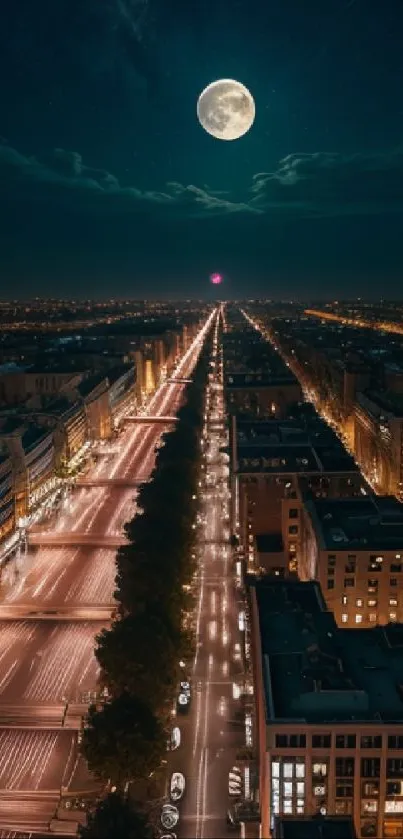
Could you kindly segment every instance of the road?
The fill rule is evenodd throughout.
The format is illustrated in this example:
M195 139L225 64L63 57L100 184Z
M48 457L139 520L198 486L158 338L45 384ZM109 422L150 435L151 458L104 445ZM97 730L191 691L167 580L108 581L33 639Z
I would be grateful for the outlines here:
M89 780L78 754L77 732L68 731L31 731L9 728L10 706L26 705L37 718L37 725L46 716L52 703L66 707L71 703L89 702L90 693L96 687L99 671L94 655L94 637L104 624L95 620L68 621L68 608L113 605L115 550L63 546L38 550L20 558L1 578L2 603L19 615L21 606L56 610L61 607L67 613L65 621L39 620L9 620L0 622L0 829L27 829L30 809L26 800L23 807L18 795L13 800L12 793L48 792L51 799L62 786L83 789ZM102 485L74 490L59 514L46 527L54 533L68 536L73 532L111 535L121 533L123 525L136 511L135 490L120 486ZM170 426L155 423L146 425L128 424L116 442L107 446L88 476L92 480L117 478L144 481L151 475L161 435ZM159 387L147 406L151 415L172 416L179 406L185 384L166 382ZM185 378L190 375L197 360L205 333L204 329L180 361L176 375ZM37 801L33 802L31 828L48 818L49 802L44 800L42 811ZM8 707L2 722L1 705Z
M236 762L237 751L245 745L245 728L240 707L239 690L243 682L242 640L239 628L239 613L243 608L239 584L234 573L229 542L229 499L227 458L219 450L226 442L226 433L224 424L222 383L217 359L214 377L210 389L206 444L207 467L201 506L201 525L199 537L199 572L196 617L197 647L191 678L192 690L191 706L187 715L177 714L174 724L181 728L181 746L170 755L170 770L184 773L186 781L186 791L180 807L180 820L176 831L180 839L217 839L234 835L234 831L229 831L226 822L226 814L229 803L228 788L229 772Z

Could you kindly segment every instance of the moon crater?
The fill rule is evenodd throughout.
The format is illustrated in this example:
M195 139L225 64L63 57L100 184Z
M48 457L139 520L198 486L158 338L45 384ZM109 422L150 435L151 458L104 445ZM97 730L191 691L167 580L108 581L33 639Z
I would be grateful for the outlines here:
M249 90L239 82L229 79L224 79L213 82L204 89L199 97L197 105L197 114L199 121L205 130L217 139L228 140L238 139L249 131L255 119L255 105L254 100Z

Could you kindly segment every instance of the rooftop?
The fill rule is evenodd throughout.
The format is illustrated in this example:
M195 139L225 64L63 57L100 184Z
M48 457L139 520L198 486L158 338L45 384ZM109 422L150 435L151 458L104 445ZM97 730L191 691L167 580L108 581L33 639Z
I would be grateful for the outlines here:
M275 821L275 839L356 839L356 834L353 821L351 817L333 816L287 816L277 817Z
M287 473L296 473L357 472L357 467L353 459L346 451L339 439L326 423L316 417L300 419L236 421L238 471L242 473L258 472Z
M281 533L267 533L263 534L258 534L255 536L256 548L259 553L277 553L282 552L284 548L283 541Z
M319 584L315 582L305 582L267 577L250 581L256 592L259 617L267 723L296 721L317 724L354 723L358 721L394 723L403 721L403 623L368 629L338 629L332 613L326 610Z
M321 549L333 551L361 550L368 551L403 551L403 506L394 497L369 495L364 497L317 499L312 499L304 503L311 520Z
M21 417L15 416L9 416L0 426L0 435L21 437L21 440L24 451L28 452L39 442L53 433L47 428L37 425L33 422L25 420Z

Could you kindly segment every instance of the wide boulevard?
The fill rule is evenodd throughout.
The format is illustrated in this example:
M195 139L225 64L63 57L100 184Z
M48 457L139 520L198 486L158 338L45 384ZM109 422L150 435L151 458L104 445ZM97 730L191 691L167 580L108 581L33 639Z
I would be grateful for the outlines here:
M80 487L74 489L56 516L32 535L35 546L3 572L0 607L0 830L23 830L41 835L53 826L63 798L82 795L93 786L78 747L81 718L96 688L99 673L94 653L94 637L110 619L113 609L116 545L122 541L123 526L136 512L135 484L150 478L161 436L169 426L163 422L143 422L128 422L117 440L100 449L95 463ZM162 384L148 403L147 412L152 417L172 417L179 406L186 378L192 374L205 334L207 322L178 365L171 379Z

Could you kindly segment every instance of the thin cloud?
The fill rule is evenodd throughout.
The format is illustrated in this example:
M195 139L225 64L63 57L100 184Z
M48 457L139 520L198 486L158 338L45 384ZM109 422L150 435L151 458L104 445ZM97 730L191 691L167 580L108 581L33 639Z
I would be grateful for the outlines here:
M403 209L403 151L399 149L388 153L342 155L337 153L291 154L281 160L274 172L260 172L253 176L251 204L267 213L274 210L294 215L326 217L349 215L361 215L391 213L401 213Z
M146 210L179 213L189 216L203 217L241 213L261 214L261 210L246 203L233 202L217 193L192 185L183 185L177 182L168 183L162 191L141 190L136 187L122 186L117 178L108 171L85 166L80 153L56 149L45 159L41 161L34 157L28 157L8 146L0 146L0 190L10 193L16 198L35 200L42 202L49 199L58 200L78 212L91 210L103 214L139 212Z

